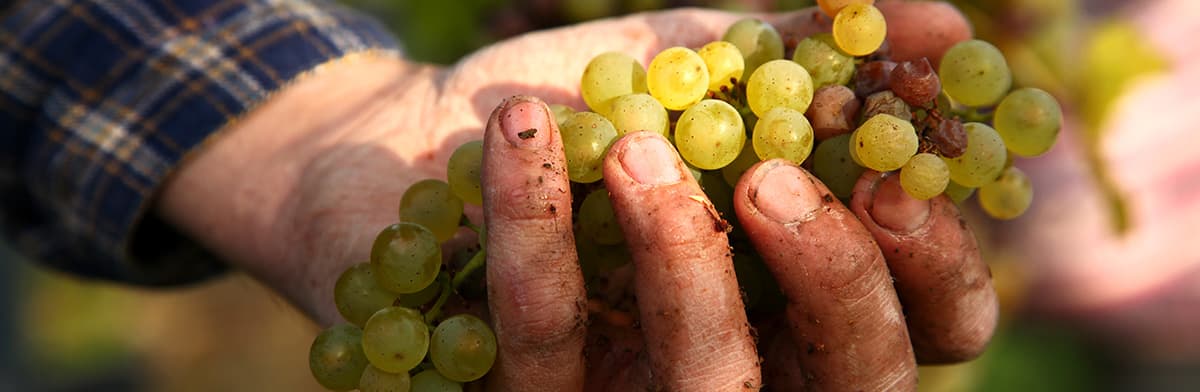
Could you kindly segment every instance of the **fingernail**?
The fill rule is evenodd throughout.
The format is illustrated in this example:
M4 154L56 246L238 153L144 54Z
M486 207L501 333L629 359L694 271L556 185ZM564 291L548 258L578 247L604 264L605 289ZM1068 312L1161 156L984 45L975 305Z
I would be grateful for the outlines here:
M763 167L758 170L767 169L761 174L756 173L757 181L755 185L756 189L753 193L753 201L758 210L765 216L780 223L793 223L811 219L821 204L821 197L816 190L812 181L800 168L783 162L763 164L768 165L774 164L774 167Z
M911 232L921 226L928 220L930 213L930 202L926 200L918 200L908 195L903 189L900 184L898 175L891 175L886 178L876 187L873 197L870 214L876 223L885 228L898 233L906 233Z
M634 180L647 185L665 185L679 182L684 178L678 163L678 155L674 149L668 145L666 140L659 136L647 133L643 135L633 135L624 148L619 158L624 169Z
M514 146L525 149L538 149L546 146L550 139L549 133L552 129L549 125L549 114L544 104L536 101L523 100L512 104L500 114L500 124L501 130L507 140Z

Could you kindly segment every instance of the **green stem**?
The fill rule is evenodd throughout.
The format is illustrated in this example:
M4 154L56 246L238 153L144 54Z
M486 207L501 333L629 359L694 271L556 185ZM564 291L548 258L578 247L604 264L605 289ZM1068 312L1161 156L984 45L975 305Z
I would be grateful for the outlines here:
M450 296L451 290L451 286L449 277L447 273L443 271L438 276L436 282L442 286L438 297L436 301L432 306L425 314L425 322L433 326L433 321L437 319L440 315L442 308Z
M469 218L465 215L463 215L460 220L460 226L464 226L478 234L481 233L480 228L472 223Z
M477 252L459 272L453 277L453 287L455 291L458 291L461 286L474 271L485 265L486 261L486 249L482 249Z

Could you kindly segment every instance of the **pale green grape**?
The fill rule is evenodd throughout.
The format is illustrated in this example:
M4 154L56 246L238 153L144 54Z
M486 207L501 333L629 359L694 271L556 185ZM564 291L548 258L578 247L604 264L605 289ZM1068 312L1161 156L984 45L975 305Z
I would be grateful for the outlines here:
M334 302L340 314L348 321L356 325L361 326L365 324L366 320L378 310L392 305L398 295L382 288L374 276L374 271L369 263L360 263L346 269L339 277L335 284L334 293Z
M380 232L373 243L370 258L377 282L384 289L398 293L416 293L430 285L439 273L442 263L441 248L436 238L429 230L418 224L402 222L387 227Z
M1049 150L1055 143L1062 119L1061 109L1054 97L1042 90L1034 88L1021 88L1011 92L1001 102L994 113L993 125L1003 140L1007 148L1015 154L1028 157L1039 155Z
M469 314L458 314L439 323L433 334L430 350L430 357L440 374L453 381L466 382L475 380L483 376L492 368L497 352L496 338L491 328L483 321Z
M948 184L944 192L950 199L956 203L961 203L968 198L975 192L976 188L968 187L963 186L951 180Z
M576 247L580 265L586 278L594 277L598 273L608 273L615 269L630 263L632 259L627 247L623 244L613 245L602 245L596 243L593 237L581 235L576 235Z
M645 70L639 62L628 55L618 52L607 52L594 57L586 67L581 78L580 87L581 94L589 108L598 113L607 114L611 107L611 100L617 97L634 93L643 93L647 91L647 75Z
M592 238L599 244L610 245L619 244L624 241L623 233L614 213L607 189L602 188L593 191L585 197L578 211L578 223L583 234Z
M314 377L321 385L330 390L343 391L357 388L360 377L368 363L361 344L362 332L358 327L347 324L340 324L325 330L318 335L311 346L309 354L309 366Z
M762 65L749 78L746 88L746 95L748 103L754 114L761 117L773 108L784 107L804 113L812 101L814 89L813 82L807 71L797 63L787 60L773 60Z
M670 122L667 111L658 100L645 93L638 93L618 97L613 100L611 110L607 116L617 133L618 137L631 132L642 131L657 132L665 137L669 136L669 128Z
M732 187L736 186L743 174L751 167L755 164L761 161L755 151L753 143L745 143L742 149L734 161L725 166L720 169L722 178L724 179L725 183Z
M842 134L825 140L819 144L813 153L813 174L821 180L835 196L841 199L848 199L852 194L853 189L857 181L865 169L854 161L849 152L853 150L850 146L851 134Z
M590 183L600 180L603 176L603 164L604 158L609 148L618 137L617 132L612 123L599 114L591 112L578 112L571 116L561 125L560 129L570 180L581 183Z
M884 16L877 8L869 4L850 4L841 9L834 18L832 29L832 35L839 48L846 53L855 56L864 56L870 54L878 49L886 38L887 28Z
M839 11L848 5L855 4L873 4L875 0L817 0L816 3L825 14L831 17L835 17Z
M744 59L744 70L739 80L745 81L760 66L766 62L784 58L784 46L779 33L773 26L755 18L744 18L731 25L720 40L734 43Z
M373 366L367 366L362 375L358 385L359 392L410 392L411 379L408 372L391 373L382 371Z
M771 110L757 121L753 134L753 147L758 157L762 160L778 158L786 159L798 165L804 162L812 151L814 138L812 127L802 112L782 107L778 107Z
M703 59L696 52L684 47L671 47L657 54L651 62L647 71L646 80L649 93L655 98L666 108L672 110L683 110L703 99L708 90L709 82L709 74Z
M845 85L852 77L855 71L854 57L837 49L832 37L829 33L821 33L806 38L798 43L793 54L793 61L803 66L810 75L814 86L818 88L829 85Z
M904 166L917 151L919 141L912 123L888 114L877 114L866 121L854 132L853 147L856 155L863 166L877 171L884 172L895 170Z
M724 101L709 99L700 102L687 109L680 117L676 125L675 141L681 155L686 161L699 168L707 170L714 170L723 167L733 161L741 150L746 140L746 135L741 116L733 107Z
M561 125L568 117L576 112L574 109L569 106L560 104L551 104L547 106L551 109L553 117L555 118L556 124Z
M985 184L979 188L978 200L980 205L986 213L996 219L1009 220L1020 216L1028 209L1032 202L1033 196L1032 184L1024 173L1016 167L1009 167L993 182Z
M449 240L457 232L464 208L463 201L451 191L448 183L434 179L426 179L413 184L404 193L399 204L399 221L416 223L425 227L435 235L439 243Z
M370 363L381 370L392 373L407 372L421 362L426 355L430 342L430 334L426 322L419 311L402 307L389 307L376 312L367 322L362 330L362 349Z
M461 145L453 152L448 162L447 182L452 192L460 199L466 203L477 205L482 205L481 174L483 149L481 140L474 140Z
M900 170L899 179L901 186L911 197L921 200L928 200L942 193L946 188L949 182L949 170L945 162L933 154L927 153L921 153L913 156L905 166Z
M956 102L964 105L977 107L991 105L1003 98L1011 86L1011 73L1001 52L994 46L984 41L974 39L957 43L944 54L940 64L938 74L941 79L943 90Z
M427 304L441 293L441 286L437 284L431 284L423 289L415 293L397 294L395 301L391 304L397 306L402 306L417 309Z
M721 91L722 87L728 90L734 88L734 80L740 80L745 69L745 60L735 44L725 41L712 41L696 52L703 60L709 73L709 83L708 90L713 91Z
M951 180L961 185L974 188L979 187L994 180L1003 170L1007 157L1007 152L1003 142L998 133L986 124L971 122L963 125L967 138L967 147L961 156L954 158L943 158L949 167Z
M461 384L447 379L435 369L429 369L416 374L412 379L411 392L463 392Z

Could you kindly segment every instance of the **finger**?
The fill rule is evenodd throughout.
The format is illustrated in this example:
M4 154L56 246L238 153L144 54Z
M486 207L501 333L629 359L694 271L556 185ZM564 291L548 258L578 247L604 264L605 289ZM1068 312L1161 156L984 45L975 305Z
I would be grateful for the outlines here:
M999 308L989 269L981 258L974 236L960 216L959 211L947 197L942 196L926 201L913 199L901 188L897 175L886 176L876 172L866 172L857 183L849 205L882 249L906 314L910 334L918 362L931 364L960 362L977 357L989 342L996 326Z
M743 228L775 277L789 302L785 311L793 339L802 353L799 360L806 384L813 390L912 390L916 383L916 365L901 309L883 258L871 236L845 207L817 180L802 169L784 160L776 159L757 164L744 174L734 192L734 207Z
M939 63L942 54L955 43L968 39L972 36L971 27L961 12L948 3L940 2L882 2L875 4L884 15L887 25L887 38L891 53L891 59L895 61L904 61L928 57L935 66ZM765 16L767 20L776 26L782 35L802 38L817 33L831 31L832 18L826 16L816 7L790 13Z
M686 169L674 148L660 134L638 131L618 140L607 155L604 171L605 182L635 264L635 287L640 318L654 380L662 389L674 391L719 391L753 389L760 384L760 369L732 265L732 257L725 230L727 226Z
M571 219L571 199L564 155L558 131L545 103L530 97L515 97L507 100L492 114L485 132L482 178L487 239L487 275L490 309L499 347L497 360L488 387L501 390L580 390L584 379L583 352L586 317L585 292L575 250Z

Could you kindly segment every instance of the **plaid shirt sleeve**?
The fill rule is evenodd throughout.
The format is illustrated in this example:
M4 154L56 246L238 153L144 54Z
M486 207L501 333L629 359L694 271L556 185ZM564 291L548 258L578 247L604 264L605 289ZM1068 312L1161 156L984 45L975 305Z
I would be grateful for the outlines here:
M380 24L321 0L29 0L0 11L0 231L7 242L30 259L83 276L149 285L166 285L198 280L221 270L221 263L148 213L152 200L164 179L191 150L294 79L324 63L355 53L397 54L395 42Z

